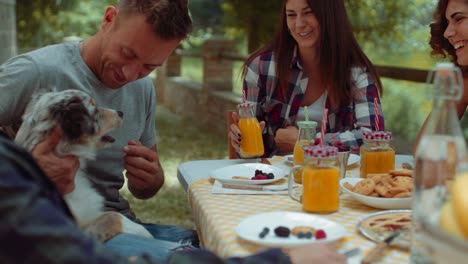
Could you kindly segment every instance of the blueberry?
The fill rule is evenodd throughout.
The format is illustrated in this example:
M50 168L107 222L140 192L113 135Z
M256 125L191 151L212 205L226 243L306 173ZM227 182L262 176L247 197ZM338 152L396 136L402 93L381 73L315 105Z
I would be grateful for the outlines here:
M269 232L269 228L265 227L259 234L260 239L261 238L264 238Z

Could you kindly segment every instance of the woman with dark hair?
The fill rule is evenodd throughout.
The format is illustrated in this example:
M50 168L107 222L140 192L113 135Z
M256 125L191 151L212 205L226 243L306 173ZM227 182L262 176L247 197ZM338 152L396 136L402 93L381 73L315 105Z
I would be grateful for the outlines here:
M274 38L269 44L250 55L243 67L243 89L247 100L256 103L256 116L265 128L263 137L266 158L274 155L292 153L297 137L296 121L303 120L306 113L312 121L321 121L324 108L328 108L328 117L325 138L327 145L339 141L356 150L362 145L363 132L376 129L374 110L374 98L377 98L380 125L379 129L384 130L384 124L379 97L382 93L382 87L376 70L358 44L352 31L343 0L283 0L279 28ZM231 127L229 134L232 146L238 151L242 138L236 122ZM237 114L233 114L234 121L238 120Z
M457 113L459 118L461 119L468 105L468 47L464 47L468 44L468 0L439 0L437 8L434 14L434 22L430 24L431 32L430 45L432 49L431 54L437 56L444 58L448 58L462 69L464 84L464 93L462 98L457 105Z

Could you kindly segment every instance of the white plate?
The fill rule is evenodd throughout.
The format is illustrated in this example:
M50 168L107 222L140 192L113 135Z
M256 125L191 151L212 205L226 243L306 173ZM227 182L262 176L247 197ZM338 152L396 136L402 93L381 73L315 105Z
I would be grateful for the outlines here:
M347 165L349 166L354 164L361 161L359 160L361 159L359 155L354 154L350 154L349 156Z
M254 185L261 184L266 184L274 182L280 180L286 176L286 172L279 168L274 166L260 163L246 163L242 164L231 165L221 168L215 170L210 173L210 177L225 183L248 184ZM255 176L255 170L260 170L265 173L274 173L274 179L258 180L248 180L232 179L233 176L242 176L251 178Z
M353 165L354 164L360 161L360 156L355 154L350 154L348 160L347 166ZM285 161L294 162L293 159L293 155L285 155L284 157Z
M269 212L250 216L241 221L235 230L238 236L243 239L252 242L266 246L275 247L294 247L306 244L318 242L329 242L337 240L345 236L347 232L343 226L334 222L318 216L310 214L295 212ZM307 239L291 235L287 238L275 236L274 229L279 226L284 226L291 229L297 226L309 226L316 229L323 229L326 234L326 238L317 240L315 238ZM259 235L266 226L270 230L264 238L260 238Z
M364 178L345 178L340 181L340 185L343 190L351 195L355 199L360 202L368 206L381 209L410 209L412 202L412 197L402 198L385 198L373 197L359 194L352 191L343 186L346 181L353 186Z

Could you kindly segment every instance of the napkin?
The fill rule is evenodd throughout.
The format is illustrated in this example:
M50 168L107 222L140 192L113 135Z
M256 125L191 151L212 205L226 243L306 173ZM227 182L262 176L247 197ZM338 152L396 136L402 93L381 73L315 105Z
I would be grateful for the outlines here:
M245 190L239 189L223 188L221 181L215 180L211 192L213 194L234 194L238 195L241 194L252 195L259 194L264 195L268 194L279 195L288 195L288 190L280 191L258 190ZM280 180L281 184L284 184L286 188L287 186L287 181L283 180Z

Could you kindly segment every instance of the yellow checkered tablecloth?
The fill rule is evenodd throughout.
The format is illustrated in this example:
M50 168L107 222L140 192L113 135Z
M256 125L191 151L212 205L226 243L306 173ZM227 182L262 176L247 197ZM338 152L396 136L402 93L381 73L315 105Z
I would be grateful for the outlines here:
M197 229L204 247L223 257L240 256L246 256L266 249L266 247L242 240L235 233L236 226L245 218L251 215L265 212L280 211L303 212L301 204L291 199L286 195L223 195L211 193L213 182L209 179L204 179L189 185L188 196ZM358 220L366 214L375 212L379 210L360 204L347 194L342 194L340 201L340 210L331 214L320 214L320 216L341 224L347 229L349 235L338 242L339 249L347 250L356 247L362 248L364 254L376 244L362 236L356 228ZM409 259L407 251L392 248L386 252L380 263L408 263ZM356 175L358 168L347 172L347 177Z

